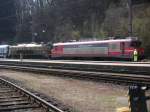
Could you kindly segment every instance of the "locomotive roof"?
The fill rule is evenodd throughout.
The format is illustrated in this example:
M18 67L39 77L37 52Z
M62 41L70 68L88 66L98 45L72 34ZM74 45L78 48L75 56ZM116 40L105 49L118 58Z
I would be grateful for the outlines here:
M102 43L115 42L129 42L133 40L134 39L118 39L114 40L107 40L93 41L79 42L71 42L61 43L57 43L53 44L54 46L65 45L72 45L85 44L91 44Z
M41 44L34 44L30 43L32 44L19 44L15 46L10 46L13 47L18 47L16 48L21 47L41 47L43 45Z

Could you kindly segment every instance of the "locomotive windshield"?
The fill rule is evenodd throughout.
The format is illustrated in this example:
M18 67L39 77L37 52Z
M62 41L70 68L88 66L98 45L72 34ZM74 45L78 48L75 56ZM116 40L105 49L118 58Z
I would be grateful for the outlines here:
M140 47L141 46L141 42L139 41L132 41L131 43L131 47Z

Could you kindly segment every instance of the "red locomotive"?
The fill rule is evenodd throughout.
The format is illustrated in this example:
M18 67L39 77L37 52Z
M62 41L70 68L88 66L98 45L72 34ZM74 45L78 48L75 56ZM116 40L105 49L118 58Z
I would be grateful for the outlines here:
M53 44L53 47L51 51L51 57L54 58L87 58L85 57L92 58L100 58L104 57L115 58L121 58L132 59L133 57L133 53L135 49L138 51L138 55L141 59L144 55L144 50L145 49L141 48L141 43L140 41L136 39L129 38L127 39L114 39L110 40L94 41L79 42L75 42L57 43Z

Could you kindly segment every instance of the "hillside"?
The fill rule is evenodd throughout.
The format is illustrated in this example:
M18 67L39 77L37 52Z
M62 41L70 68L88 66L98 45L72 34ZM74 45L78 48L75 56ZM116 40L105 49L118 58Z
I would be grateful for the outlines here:
M106 12L106 16L104 22L101 26L101 33L102 31L104 35L113 36L117 36L121 38L121 37L128 36L128 30L129 24L128 26L129 21L128 16L128 10L126 6L126 4L122 3L122 4L118 6L114 5L115 4L110 5L109 9ZM144 48L146 49L146 53L149 54L150 48L150 36L149 38L150 32L150 3L143 3L141 4L137 4L133 6L133 36L139 37L139 39L141 39L143 43Z

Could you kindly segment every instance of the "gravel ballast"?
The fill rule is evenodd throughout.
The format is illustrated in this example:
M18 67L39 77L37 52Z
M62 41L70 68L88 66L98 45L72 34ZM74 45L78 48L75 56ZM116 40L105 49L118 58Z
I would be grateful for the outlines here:
M51 97L53 97L57 99L66 105L73 108L75 112L116 112L116 109L120 107L127 107L128 105L128 100L127 91L128 91L127 87L105 83L99 82L87 81L63 77L58 77L49 75L39 74L29 73L16 71L8 70L0 70L0 76L3 76L8 77L14 80L18 81L18 84L26 88L33 89L31 90L37 91Z

